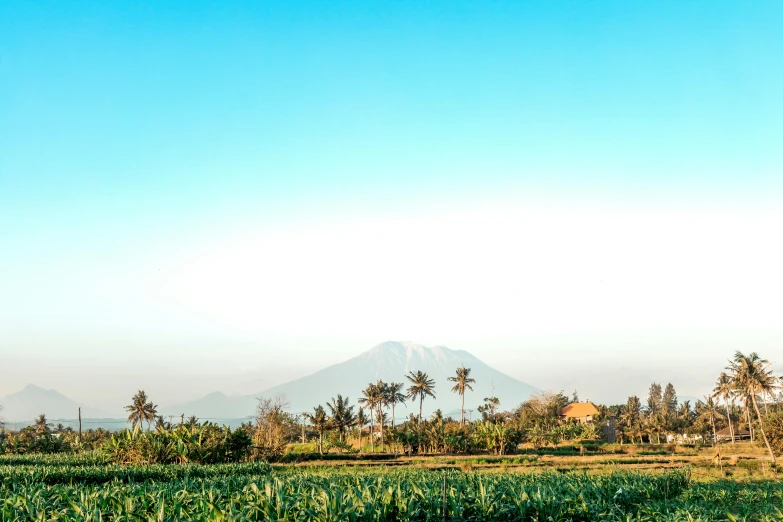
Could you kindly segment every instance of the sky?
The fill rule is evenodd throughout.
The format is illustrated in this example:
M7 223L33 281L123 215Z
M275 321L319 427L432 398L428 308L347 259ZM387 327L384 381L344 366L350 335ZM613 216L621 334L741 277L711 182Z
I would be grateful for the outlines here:
M581 397L607 401L645 392L651 381L672 381L682 395L706 394L734 350L757 351L783 371L783 246L783 96L783 6L778 2L394 2L20 2L0 2L0 397L33 382L99 408L114 409L142 387L162 405L180 402L214 391L249 394L349 358L388 339L465 349L498 369L542 389L578 389Z

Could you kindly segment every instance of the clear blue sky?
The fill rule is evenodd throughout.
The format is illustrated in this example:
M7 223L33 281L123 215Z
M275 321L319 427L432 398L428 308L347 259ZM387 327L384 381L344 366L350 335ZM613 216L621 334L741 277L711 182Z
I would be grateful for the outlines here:
M12 228L49 227L52 217L65 226L101 221L199 214L238 204L262 204L292 195L352 192L374 197L416 189L430 192L503 189L524 184L637 190L666 180L676 186L718 187L745 184L765 189L779 173L783 119L783 6L778 2L395 2L106 2L8 2L0 5L0 184L4 223L13 215Z
M0 328L0 350L31 329L74 327L72 343L89 336L89 321L72 326L69 313L83 317L111 315L100 299L68 305L96 272L122 280L130 258L149 260L181 241L205 245L242 227L269 229L303 220L342 219L356 223L382 213L426 212L430 205L521 197L566 195L574 202L607 197L619 202L649 196L659 204L742 201L745 208L778 202L783 194L783 2L648 2L484 1L380 2L362 1L298 2L66 2L5 0L0 7L0 311L15 322ZM129 319L114 331L102 321L102 339L121 338L133 325L133 312L122 309ZM139 309L162 298L141 293L123 299ZM160 323L178 324L161 312ZM411 339L433 345L442 339ZM267 343L261 333L252 342Z

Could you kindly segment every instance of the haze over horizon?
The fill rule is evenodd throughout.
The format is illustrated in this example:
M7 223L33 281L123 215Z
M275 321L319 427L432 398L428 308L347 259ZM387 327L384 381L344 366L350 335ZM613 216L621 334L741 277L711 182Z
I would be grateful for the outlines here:
M538 388L578 393L598 402L645 392L651 381L673 383L681 395L704 395L735 350L756 351L783 371L783 251L779 239L783 224L783 41L777 36L783 8L778 2L687 4L442 3L308 2L298 4L133 2L98 5L10 1L0 8L0 398L32 383L103 410L125 404L138 388L168 405L216 392L251 394L349 359L388 339L468 351L490 366Z

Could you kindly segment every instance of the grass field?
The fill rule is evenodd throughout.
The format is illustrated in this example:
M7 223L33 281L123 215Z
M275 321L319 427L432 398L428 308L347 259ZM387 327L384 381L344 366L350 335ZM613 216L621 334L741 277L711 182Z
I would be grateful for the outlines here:
M0 520L324 520L443 520L445 479L445 519L451 520L783 520L783 485L775 471L756 457L755 446L722 447L723 463L712 463L713 450L683 450L664 454L659 450L645 450L589 455L548 455L543 452L501 457L482 456L460 457L442 456L353 461L308 462L270 465L262 463L205 466L183 465L126 467L105 464L99 455L0 456Z

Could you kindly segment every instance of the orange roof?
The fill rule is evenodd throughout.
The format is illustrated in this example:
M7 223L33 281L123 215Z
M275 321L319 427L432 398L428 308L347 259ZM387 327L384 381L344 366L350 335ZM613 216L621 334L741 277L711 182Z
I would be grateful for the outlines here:
M594 404L590 402L586 402L582 403L571 403L561 410L561 416L564 416L568 418L579 418L596 415L599 413Z

